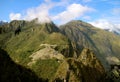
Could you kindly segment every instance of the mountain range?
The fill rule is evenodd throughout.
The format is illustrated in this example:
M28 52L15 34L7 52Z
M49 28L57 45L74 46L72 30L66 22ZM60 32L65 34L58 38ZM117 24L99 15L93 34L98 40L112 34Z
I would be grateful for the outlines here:
M41 79L36 81L40 82L38 81L42 80L44 82L48 81L51 82L97 82L99 79L99 82L110 82L111 78L107 76L107 72L111 69L110 66L114 64L119 64L120 62L120 54L119 56L120 50L120 36L110 32L100 29L97 28L88 23L84 22L80 20L74 20L67 23L58 27L52 21L49 23L37 23L37 19L31 21L17 20L12 21L9 23L4 24L0 25L0 48L6 52L10 59L5 61L13 60L12 61L16 65L16 69L19 69L19 65L26 68L25 72L29 69L31 70L30 73L37 79L37 77ZM4 82L5 78L3 78L5 75L7 79L9 75L10 74L2 75L3 73L0 76L1 77L3 82ZM20 73L18 75L15 73L18 78L20 82L26 79L26 77L22 80L22 77L19 77ZM1 54L5 54L2 51ZM19 70L15 71L19 73Z

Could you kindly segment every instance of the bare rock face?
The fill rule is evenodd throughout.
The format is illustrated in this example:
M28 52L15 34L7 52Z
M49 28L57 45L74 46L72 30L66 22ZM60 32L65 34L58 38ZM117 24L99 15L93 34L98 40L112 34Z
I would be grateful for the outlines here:
M85 48L85 50L84 48L80 55L78 59L80 61L86 66L92 67L100 69L103 69L103 67L99 60L97 59L94 53L94 52L89 49Z
M104 78L105 71L104 68L101 63L98 59L98 57L97 59L94 53L92 53L94 52L89 49L83 49L82 53L81 54L78 59L85 67L85 69L83 70L85 70L83 74L86 74L84 76L88 81L86 82L97 82L98 79L100 81L98 82L102 82L104 81L100 79L103 78Z

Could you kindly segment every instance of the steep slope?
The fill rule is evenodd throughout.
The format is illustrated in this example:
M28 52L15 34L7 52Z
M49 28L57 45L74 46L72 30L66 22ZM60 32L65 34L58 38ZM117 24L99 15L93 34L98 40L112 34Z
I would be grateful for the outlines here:
M55 75L55 76L54 80L58 82L60 81L73 82L97 82L97 81L101 82L105 82L105 71L102 65L98 59L97 59L92 51L88 49L83 49L82 53L81 53L80 57L77 58L79 59L73 58L69 58L62 62L59 67Z
M11 32L1 34L0 36L1 36L1 43L4 37L2 37L5 34L6 36L5 40L8 36L11 37L4 42L3 40L4 44L4 46L2 43L2 47L10 54L10 56L13 60L22 64L27 64L30 60L29 56L33 54L31 53L34 53L39 50L44 48L43 46L39 46L42 44L57 45L55 49L53 50L55 50L64 55L64 56L68 55L70 51L70 47L69 46L70 42L68 40L64 35L60 33L58 28L51 22L51 23L38 24L33 21L29 22L25 22L24 24L19 21L18 23L14 23L17 25L16 28L20 28L21 29L20 33L16 35L14 34L15 30L9 31ZM8 28L10 28L9 26Z
M64 25L60 26L60 28L63 34L67 36L76 47L81 47L77 49L79 50L82 47L80 46L87 48L93 49L97 56L101 61L106 68L107 68L108 65L107 64L109 60L107 60L109 56L110 57L115 57L119 59L120 57L119 52L120 54L120 36L118 36L112 33L96 28L93 26L89 24L78 20L79 21L72 21ZM79 52L77 55L79 56Z
M17 31L18 28L23 29L22 27L26 25L27 22L22 20L20 21L15 20L13 21L9 22L11 23L6 23L2 25L0 25L0 47L4 47L3 48L5 47L5 43L14 35L16 29Z
M57 61L62 61L64 58L65 57L71 53L70 41L67 38L67 37L60 33L60 31L52 22L50 23L37 24L35 20L33 21L29 21L31 22L25 21L26 22L19 21L12 21L13 26L15 26L13 30L13 28L14 27L10 27L11 22L9 23L7 29L12 28L8 31L2 32L0 35L1 38L0 39L1 46L0 47L4 49L9 55L12 60L17 63L21 65L29 68L36 73L37 76L44 79L51 79L52 77L55 73L59 65L59 62ZM15 34L16 29L18 29L18 27L21 31L17 34ZM20 23L22 22L22 24ZM3 26L2 28L4 28Z
M7 53L8 52L3 51L5 50L0 49L0 82L22 82L26 81L29 82L43 82L47 81L43 79L38 77L34 72L29 69L26 68L22 66L17 64L13 61L11 59Z

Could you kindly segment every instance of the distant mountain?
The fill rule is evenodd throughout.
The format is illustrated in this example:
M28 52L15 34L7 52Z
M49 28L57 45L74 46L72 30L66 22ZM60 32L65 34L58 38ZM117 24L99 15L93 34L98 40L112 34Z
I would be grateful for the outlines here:
M79 20L75 20L68 23L59 27L56 26L53 22L47 23L38 23L37 20L29 21L19 20L21 21L15 20L7 24L1 25L0 28L0 48L4 49L9 55L10 58L16 63L23 67L28 68L34 72L38 77L50 82L55 82L53 81L61 82L65 81L69 82L73 81L78 82L97 82L98 80L101 82L106 82L106 70L109 70L111 64L117 64L119 63L119 59L120 57L118 53L120 53L119 48L120 50L120 36L118 36L112 33L96 28L90 24L84 22Z
M6 24L8 22L0 21L0 26Z
M104 66L107 68L108 65L107 65L110 60L107 60L109 56L110 57L114 57L118 58L118 60L120 59L120 55L117 53L120 53L120 36L118 36L112 33L96 28L90 24L77 20L79 21L74 20L76 21L72 21L66 24L59 27L64 35L68 37L74 47L78 49L76 50L79 56L79 51L81 51L81 49L85 47L85 48L89 48L93 50L94 50L94 51L99 59L100 59ZM113 62L115 63L114 60Z
M103 30L111 32L117 35L120 35L120 29L118 28L115 29L117 30L107 29L105 29Z
M120 24L113 24L113 23L103 19L104 20L100 19L102 20L98 20L94 22L90 22L90 24L94 25L95 27L103 29L107 31L112 32L118 35L120 35Z

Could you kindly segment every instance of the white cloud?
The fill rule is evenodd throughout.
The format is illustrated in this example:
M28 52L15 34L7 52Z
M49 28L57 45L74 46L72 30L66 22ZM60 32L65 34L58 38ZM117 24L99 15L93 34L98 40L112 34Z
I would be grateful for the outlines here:
M84 6L80 4L74 4L76 3L69 5L66 10L53 17L53 20L60 20L61 23L65 23L71 20L81 16L85 14L86 12L93 11L93 9L86 6Z
M98 28L105 29L110 30L108 31L114 32L112 31L119 33L120 35L120 24L114 24L111 22L105 19L100 19L98 20L97 20L93 22L89 22L89 23Z
M20 20L21 18L21 14L19 13L10 13L9 17L11 21L12 20Z
M12 20L17 19L21 19L25 20L30 21L36 18L38 18L38 22L41 23L47 22L51 22L51 21L50 17L51 19L49 11L51 11L49 10L57 6L65 6L65 5L67 1L66 0L62 0L59 2L52 2L52 0L44 0L44 3L41 4L37 7L30 8L25 11L23 15L23 12L22 14L18 13L11 13L9 16L10 19Z
M53 5L42 4L41 5L35 8L32 8L28 9L26 14L23 18L26 20L29 20L30 21L36 18L38 18L38 22L42 23L46 22L50 22L51 21L49 17L49 10L52 6Z
M40 4L38 7L35 7L27 9L24 14L22 13L23 14L17 13L11 13L9 16L10 20L19 20L20 19L30 21L36 18L38 18L38 22L41 23L47 22L51 22L49 15L49 10L54 6L52 2L51 4L51 0L45 0L45 3Z
M66 0L61 0L58 2L54 2L51 0L44 0L44 3L41 4L37 7L30 8L25 11L26 12L19 14L21 13L11 13L10 15L10 19L12 20L19 19L17 20L21 19L24 20L22 19L30 21L36 18L38 18L38 22L41 23L47 22L51 22L51 18L53 21L60 21L58 22L62 24L74 19L78 17L84 16L83 15L87 12L89 12L95 10L87 6L84 6L80 4L74 4L76 3L72 4L69 4L71 3ZM66 10L64 10L59 13L57 13L57 10L56 13L58 14L54 14L54 16L52 15L53 13L52 14L52 9L55 8L56 6L57 8L62 7L63 9L66 8ZM88 16L87 18L89 18Z

